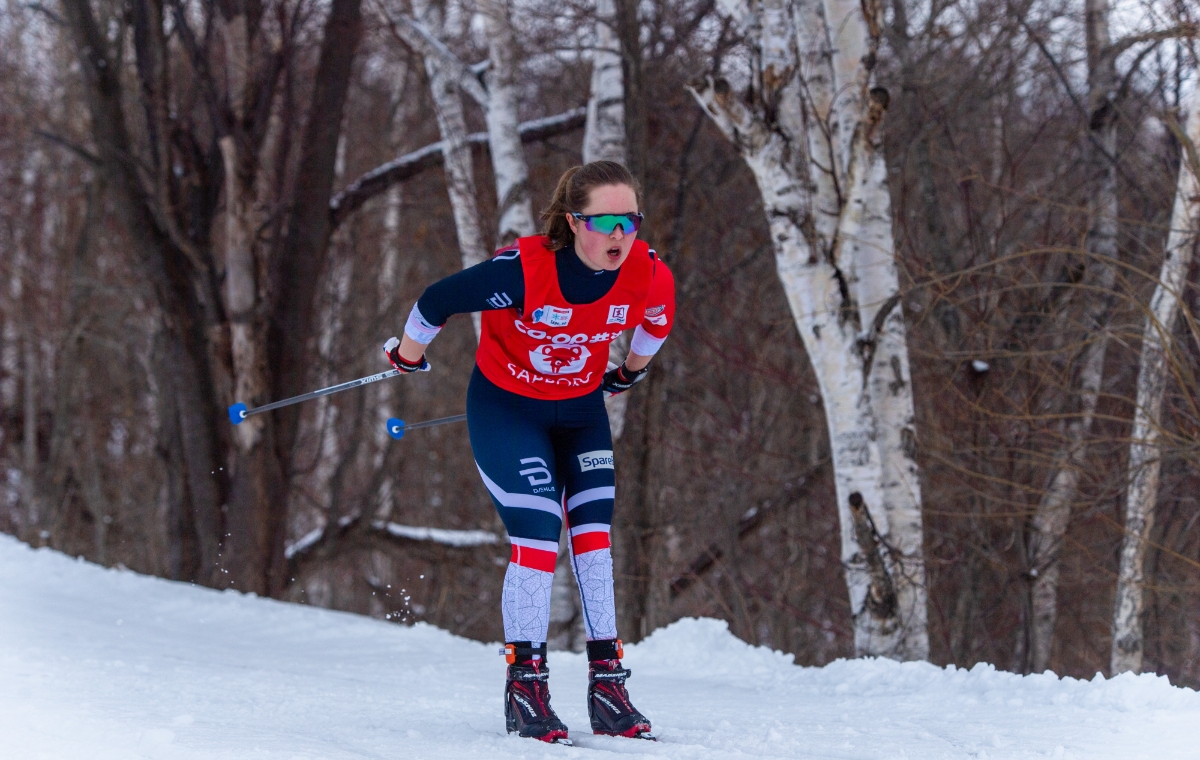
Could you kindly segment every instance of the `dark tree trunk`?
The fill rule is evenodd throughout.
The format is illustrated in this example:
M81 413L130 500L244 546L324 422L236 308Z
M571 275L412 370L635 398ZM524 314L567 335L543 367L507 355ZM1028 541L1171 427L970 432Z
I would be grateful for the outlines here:
M301 155L286 239L272 257L271 290L275 298L268 336L268 367L274 372L268 383L276 399L301 394L308 378L305 370L315 318L314 302L327 254L332 225L329 209L342 116L362 27L360 0L334 0L327 20L308 119L301 145ZM241 589L273 594L283 590L286 567L283 554L287 509L287 490L290 462L299 427L299 408L290 406L276 413L263 428L263 443L250 452L250 460L240 462L234 477L229 512L230 574Z
M641 28L637 13L638 0L615 0L617 28L617 34L620 41L624 87L624 108L627 167L644 188L647 176L647 120L646 97L643 76L640 34Z
M64 0L63 9L77 46L91 118L92 135L100 161L99 167L119 218L130 237L138 264L155 296L162 313L166 350L158 355L155 369L163 392L174 392L186 471L186 482L200 549L199 582L214 583L218 569L222 530L221 506L227 485L219 464L221 446L216 423L219 413L208 357L206 332L209 325L218 321L219 303L214 302L208 288L195 286L194 271L186 255L156 221L151 199L137 173L137 162L121 105L122 95L119 69L109 57L107 43L86 0Z

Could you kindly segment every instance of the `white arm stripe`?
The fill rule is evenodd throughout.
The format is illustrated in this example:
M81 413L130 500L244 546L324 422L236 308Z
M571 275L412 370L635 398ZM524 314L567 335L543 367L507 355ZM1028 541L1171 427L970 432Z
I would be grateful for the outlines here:
M430 325L419 310L417 304L414 304L407 321L404 332L408 337L417 342L423 344L430 344L443 327Z
M667 338L658 338L652 335L645 330L642 325L638 325L635 330L630 346L630 351L641 356L652 356L656 354Z

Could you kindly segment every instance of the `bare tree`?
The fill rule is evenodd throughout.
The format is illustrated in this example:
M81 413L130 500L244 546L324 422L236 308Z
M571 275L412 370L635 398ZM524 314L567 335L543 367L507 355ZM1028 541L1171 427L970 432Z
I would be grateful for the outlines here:
M423 22L402 15L389 17L395 31L409 46L448 69L446 77L451 79L483 109L496 184L498 215L498 230L495 246L503 246L517 237L533 234L535 228L528 190L528 170L520 137L517 46L510 4L505 0L485 0L481 6L487 34L489 58L478 65L467 66L446 46L444 33L428 26L429 20L438 21L430 15L432 6L414 6L425 18Z
M1049 668L1056 620L1060 549L1077 493L1102 386L1118 258L1119 206L1118 179L1121 156L1118 135L1123 85L1116 66L1119 55L1137 43L1161 41L1162 34L1134 35L1113 42L1110 32L1110 0L1087 0L1084 21L1088 69L1088 86L1085 117L1089 176L1086 194L1088 228L1085 241L1086 269L1074 310L1063 308L1061 318L1078 313L1080 348L1068 366L1078 367L1075 392L1070 394L1079 404L1062 429L1063 446L1055 456L1048 485L1032 517L1027 551L1031 581L1030 600L1030 666L1035 673ZM1133 65L1135 69L1150 48L1145 49ZM1064 326L1057 333L1073 332Z
M1129 455L1129 483L1125 501L1125 519L1112 626L1111 674L1142 671L1145 643L1143 629L1146 554L1157 506L1162 462L1162 404L1172 367L1179 362L1179 350L1172 337L1184 285L1200 236L1200 92L1192 93L1181 141L1181 161L1170 227L1163 258L1162 269L1149 305L1143 336L1137 386L1137 397Z
M616 30L616 6L614 0L597 0L595 8L595 45L592 51L591 84L587 107L587 122L583 146L583 161L609 160L624 164L626 160L625 97L621 50Z
M728 81L708 79L693 86L694 95L721 130L738 147L758 182L774 243L779 274L820 385L832 449L842 535L842 551L855 626L855 651L904 659L925 659L928 655L919 488L915 455L911 384L892 237L886 166L882 150L881 125L889 94L873 84L873 70L878 51L882 7L877 4L766 1L723 8L742 27L756 64L748 102L736 95ZM862 546L856 537L864 532L877 538L874 546ZM881 562L886 562L886 574L869 572ZM866 556L871 551L886 552L886 558ZM853 510L852 499L866 509Z
M236 454L226 460L229 437L220 412L242 391L251 404L265 395L292 396L305 384L304 362L313 321L313 298L322 270L331 227L328 209L341 118L361 26L359 0L335 0L330 7L315 77L310 117L300 143L294 197L263 203L259 170L289 39L286 11L281 7L274 38L262 28L271 21L257 3L211 9L204 21L220 26L229 92L224 94L210 64L212 36L195 36L183 5L175 5L172 25L195 72L208 123L181 132L171 114L171 65L164 6L155 0L133 3L130 16L142 116L132 131L123 106L123 33L111 43L88 2L64 2L67 24L78 48L101 173L166 320L167 349L155 355L162 392L173 396L177 438L171 442L186 463L187 489L180 492L200 547L199 567L186 573L204 582L266 593L282 588L287 479L297 420L294 410L262 419L238 434ZM220 267L212 239L221 189L226 190L226 210L220 232L229 275L222 293ZM288 212L273 216L274 239L266 248L256 245L263 207L281 202ZM285 136L274 176L283 178L289 158Z
M442 140L447 145L443 152L448 191L454 215L464 269L488 259L490 251L483 239L476 197L476 186L470 148L466 141L468 134L460 91L461 79L443 57L426 53L425 61ZM445 8L430 0L418 0L414 5L414 11L424 26L432 31L440 43L444 36ZM476 317L476 335L480 332Z

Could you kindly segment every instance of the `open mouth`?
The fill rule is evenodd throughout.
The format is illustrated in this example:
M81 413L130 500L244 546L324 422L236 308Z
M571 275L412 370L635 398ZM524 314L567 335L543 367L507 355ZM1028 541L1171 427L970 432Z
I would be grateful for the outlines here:
M619 246L615 246L610 248L606 251L607 256L613 259L619 258L621 254L621 250Z

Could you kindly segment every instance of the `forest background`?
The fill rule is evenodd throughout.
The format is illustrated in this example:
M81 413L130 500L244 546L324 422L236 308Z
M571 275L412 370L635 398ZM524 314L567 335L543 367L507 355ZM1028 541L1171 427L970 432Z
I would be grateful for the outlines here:
M1145 669L1200 687L1200 342L1193 256L1200 227L1200 105L1189 106L1197 77L1197 9L1183 0L1108 3L1103 0L763 1L245 0L2 0L0 35L0 529L32 544L147 573L500 640L499 594L508 547L460 423L388 438L388 416L414 421L461 413L475 345L471 319L455 318L430 351L433 372L376 384L231 426L224 408L235 401L257 404L387 369L380 351L425 286L526 233L563 169L602 155L624 160L643 184L644 237L676 273L679 320L647 379L614 410L619 489L614 537L620 632L631 641L686 615L723 617L740 638L793 653L803 665L864 653L1076 676ZM911 464L911 526L896 518L884 473L876 491L850 488L838 427L842 408L868 408L882 393L910 401L901 426L870 422L871 449ZM816 252L802 265L829 269L860 403L846 407L830 385L839 357L817 352L783 223ZM895 286L873 302L857 289L873 275L846 266L853 230L872 230ZM580 613L563 562L554 601L552 645L581 649ZM786 214L770 173L804 177L796 214ZM873 176L880 190L864 219L853 214ZM822 239L821 213L833 214L837 234Z

